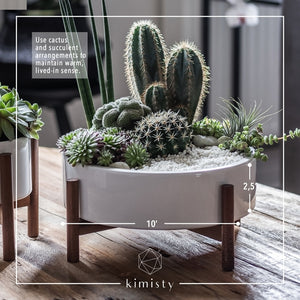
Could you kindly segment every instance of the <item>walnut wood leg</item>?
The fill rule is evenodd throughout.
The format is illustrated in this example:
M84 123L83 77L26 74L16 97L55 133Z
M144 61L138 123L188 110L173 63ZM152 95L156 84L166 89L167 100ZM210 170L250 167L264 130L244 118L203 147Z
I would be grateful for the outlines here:
M226 184L222 186L221 190L222 212L222 223L233 223L226 225L222 225L222 267L223 271L232 271L234 268L234 210L234 189L233 185Z
M15 259L15 249L14 228L13 209L12 186L12 182L11 159L11 154L4 153L6 154L0 154L0 175L2 210L2 221L3 243L3 260L7 261L11 261Z
M80 219L79 218L79 179L72 179L67 181L67 219L67 223L79 223ZM67 225L67 261L74 263L79 262L79 225Z
M38 141L32 138L31 143L32 175L32 191L30 197L30 203L28 207L28 236L32 238L34 238L38 237L39 233L39 173L38 168L39 170L38 153Z

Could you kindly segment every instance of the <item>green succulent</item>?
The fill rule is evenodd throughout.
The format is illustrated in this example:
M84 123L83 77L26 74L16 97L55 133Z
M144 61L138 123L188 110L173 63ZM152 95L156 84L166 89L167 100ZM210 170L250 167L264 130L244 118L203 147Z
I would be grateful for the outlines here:
M58 148L64 151L69 143L70 143L77 134L80 131L85 129L79 128L64 135L59 138L56 144Z
M268 145L272 145L279 142L281 140L287 141L288 138L294 139L300 137L300 131L297 127L294 131L290 130L288 135L284 133L283 137L278 137L272 134L264 136L263 131L262 124L258 124L258 126L254 129L250 130L248 126L245 126L241 132L236 132L232 138L225 137L225 139L221 137L220 139L221 143L219 146L222 149L227 149L233 152L238 151L239 153L243 153L246 157L252 157L264 161L268 161L268 157L264 152L264 148L261 146Z
M99 144L101 141L101 136L96 132L87 129L81 130L76 132L70 142L66 144L65 149L65 153L67 157L68 163L75 167L76 164L80 164L83 166L92 164L95 156L99 151Z
M110 166L108 165L112 164L114 156L109 150L105 150L105 149L100 152L100 155L97 160L97 164L101 166Z
M129 97L124 97L104 105L97 110L94 116L93 121L93 128L97 130L102 128L117 127L128 130L134 128L135 123L143 117L151 113L151 108L143 104L140 100L133 99Z
M234 99L227 100L223 99L224 106L222 106L222 113L224 133L225 136L233 137L236 134L234 133L243 131L243 127L249 127L250 132L253 129L266 118L271 116L273 114L267 114L270 108L262 112L260 105L255 104L247 111L242 103Z
M83 166L92 164L104 166L107 166L114 162L125 162L125 154L128 147L130 145L134 142L133 136L127 132L114 128L104 129L99 131L95 131L91 129L83 129L81 128L66 134L58 139L57 144L58 148L65 153L68 162L73 166L80 164Z
M16 90L0 84L0 140L12 140L16 138L15 133L15 128L17 125L18 136L22 136L30 138L39 139L38 131L40 130L44 124L40 118L42 111L37 104L33 104L20 98Z
M224 130L223 126L220 121L206 117L205 118L192 124L192 127L193 135L214 136L212 137L219 138L224 135Z
M125 153L125 159L130 168L134 168L143 166L147 161L149 158L149 154L146 149L141 143L134 142L128 146Z

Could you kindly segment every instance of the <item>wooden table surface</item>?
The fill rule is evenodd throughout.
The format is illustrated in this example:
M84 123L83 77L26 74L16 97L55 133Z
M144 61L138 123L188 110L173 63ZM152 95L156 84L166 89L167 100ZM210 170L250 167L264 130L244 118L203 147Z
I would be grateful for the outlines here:
M27 220L26 208L18 209L17 216L18 258L17 263L2 262L2 250L0 256L0 299L14 300L23 299L103 299L111 300L124 299L281 299L300 299L300 248L299 235L300 213L300 196L285 192L285 209L283 214L282 191L258 184L257 189L257 205L254 212L242 219L242 227L236 228L235 259L235 270L231 272L221 272L221 245L219 241L186 230L170 231L150 231L117 229L81 236L81 263L71 264L66 262L66 227L61 224L65 221L65 209L62 204L62 165L60 153L56 149L40 148L40 236L33 241L26 236ZM160 250L162 256L162 270L150 276L139 270L137 266L137 255L149 247ZM134 288L134 282L148 282L152 279L160 285L160 288ZM173 286L172 290L161 287L170 282ZM126 279L132 280L131 288L126 287ZM120 283L117 285L99 285L99 283ZM181 283L193 283L193 285L185 285ZM0 236L0 248L2 243L2 236ZM16 270L18 284L16 285Z

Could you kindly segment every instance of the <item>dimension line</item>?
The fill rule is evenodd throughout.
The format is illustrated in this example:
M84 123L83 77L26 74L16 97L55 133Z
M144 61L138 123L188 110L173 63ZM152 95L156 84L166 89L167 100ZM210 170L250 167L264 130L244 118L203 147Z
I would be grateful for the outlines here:
M231 223L179 223L165 222L164 225L237 225L237 222Z
M136 225L136 223L79 223L81 222L77 223L70 223L62 222L61 224L62 226L69 225Z
M249 210L251 210L251 193L249 193Z

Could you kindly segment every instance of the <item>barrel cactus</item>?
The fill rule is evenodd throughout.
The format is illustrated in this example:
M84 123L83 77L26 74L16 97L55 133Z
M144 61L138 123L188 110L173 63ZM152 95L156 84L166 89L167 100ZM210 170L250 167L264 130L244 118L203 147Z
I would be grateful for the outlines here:
M172 154L177 154L185 150L191 141L191 131L186 119L177 113L178 112L168 111L157 112L147 116L138 122L135 128L136 139L144 145L152 158L159 156L163 157Z
M172 100L169 103L169 108L175 111L180 111L181 114L187 117L189 124L200 117L203 101L208 91L209 69L205 63L204 57L195 45L195 44L187 42L180 42L171 49L167 63L166 84Z
M128 130L134 128L135 122L141 119L148 114L151 113L151 109L145 105L139 100L128 97L124 97L104 105L97 110L94 116L93 121L93 128L98 130L104 127L117 127Z
M152 22L147 20L143 20L134 23L131 28L127 36L125 54L125 67L129 88L131 93L134 98L141 98L143 94L149 85L155 82L165 82L165 64L166 48L164 40L157 26Z
M160 82L156 82L148 86L143 95L142 99L145 104L151 108L153 112L156 112L162 110L167 110L168 108L168 99L167 90L165 84Z

